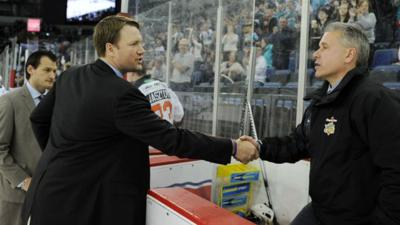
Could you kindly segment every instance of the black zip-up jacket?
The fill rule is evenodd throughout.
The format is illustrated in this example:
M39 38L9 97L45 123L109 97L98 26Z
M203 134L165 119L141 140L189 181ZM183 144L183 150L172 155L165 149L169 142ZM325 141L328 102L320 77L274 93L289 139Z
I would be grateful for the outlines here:
M333 92L327 94L328 82L324 83L323 87L304 99L311 100L310 106L306 109L302 122L291 135L286 137L264 138L261 148L261 158L275 163L292 162L309 157L311 161L309 193L312 199L312 207L316 216L323 225L391 225L400 224L400 98L398 94L392 91L372 82L366 77L367 71L361 68L356 68L348 73Z

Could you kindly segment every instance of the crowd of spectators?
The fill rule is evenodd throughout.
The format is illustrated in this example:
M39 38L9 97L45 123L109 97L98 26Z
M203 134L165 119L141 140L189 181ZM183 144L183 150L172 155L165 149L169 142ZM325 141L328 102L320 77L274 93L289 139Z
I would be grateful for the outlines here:
M251 45L256 46L255 78L257 82L268 82L273 75L270 71L283 70L295 71L297 67L300 31L301 9L301 1L295 0L256 0L253 18L253 8L248 0L225 0L224 5L224 16L222 36L222 55L220 69L223 83L231 83L244 81L250 73L251 67L250 63ZM189 1L177 0L173 7L172 46L170 80L174 89L187 90L196 85L207 84L211 85L214 79L215 63L216 24L218 1ZM327 24L334 21L338 21L357 24L366 32L373 50L381 48L398 47L400 39L400 0L311 0L310 10L311 16L310 22L309 45L310 53L318 48L319 41ZM0 51L7 45L11 43L9 37L17 37L17 41L23 47L45 48L54 51L59 58L58 63L60 68L70 65L71 58L69 49L72 43L91 35L89 31L85 36L79 28L61 29L54 26L43 26L42 32L35 34L26 32L26 22L18 21L11 25L1 27ZM146 51L147 72L157 79L164 80L167 73L166 62L168 15L168 7L162 6L136 16L136 18L142 25L141 29L146 43ZM22 64L17 69L17 77L23 75ZM312 62L310 58L308 67L312 69ZM371 59L374 54L371 50Z
M222 46L223 56L221 60L221 74L232 82L239 82L245 80L250 70L250 44L256 45L256 63L255 67L256 81L267 83L270 70L295 70L295 64L297 59L299 46L301 11L301 2L294 0L257 0L253 18L252 8L248 1L243 0L239 1L224 1L224 24L222 40ZM184 77L181 81L183 89L204 83L213 83L215 64L214 66L215 51L217 3L215 1L196 6L192 5L196 3L182 1L173 11L172 66L172 74L171 81L175 82L175 75L182 65L176 62L182 54L180 41L185 39L186 47L187 62ZM372 49L380 48L381 42L386 43L382 47L397 47L400 40L400 35L396 36L400 23L396 23L400 18L396 18L395 10L400 15L399 1L353 0L311 0L310 10L311 14L309 40L310 53L318 48L319 41L327 24L334 21L358 24L368 36ZM144 33L148 55L148 71L155 77L161 77L157 68L165 68L165 53L167 41L166 23L168 19L155 21L150 18L142 18ZM377 26L385 22L385 29ZM168 15L167 11L163 14L159 9L160 15ZM308 67L312 68L311 58ZM386 21L390 18L390 23Z

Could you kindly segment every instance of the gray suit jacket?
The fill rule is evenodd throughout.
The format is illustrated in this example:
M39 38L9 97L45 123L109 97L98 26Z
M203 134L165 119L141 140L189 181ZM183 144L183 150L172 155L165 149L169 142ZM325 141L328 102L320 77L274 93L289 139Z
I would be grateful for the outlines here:
M41 150L33 133L29 118L32 111L35 107L34 102L29 92L29 91L25 84L24 86L4 95L0 96L0 200L21 203L24 201L25 193L24 191L16 187L20 183L27 177L32 175L41 154Z

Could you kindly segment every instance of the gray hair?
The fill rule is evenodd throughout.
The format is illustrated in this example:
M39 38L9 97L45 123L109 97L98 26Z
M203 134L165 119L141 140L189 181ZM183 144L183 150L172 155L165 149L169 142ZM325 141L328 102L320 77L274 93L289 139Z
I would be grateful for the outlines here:
M325 27L325 32L340 32L341 34L340 42L344 47L351 48L355 48L357 52L356 66L368 66L368 61L370 49L369 41L365 34L359 26L355 24L344 23L340 22L335 22L328 24L326 28Z

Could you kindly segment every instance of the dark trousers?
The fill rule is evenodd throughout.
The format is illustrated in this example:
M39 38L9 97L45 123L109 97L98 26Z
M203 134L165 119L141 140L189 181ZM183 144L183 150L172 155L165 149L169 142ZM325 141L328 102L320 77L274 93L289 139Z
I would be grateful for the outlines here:
M321 224L317 219L314 214L313 207L312 209L311 203L309 203L303 208L290 224L291 225L319 225Z

